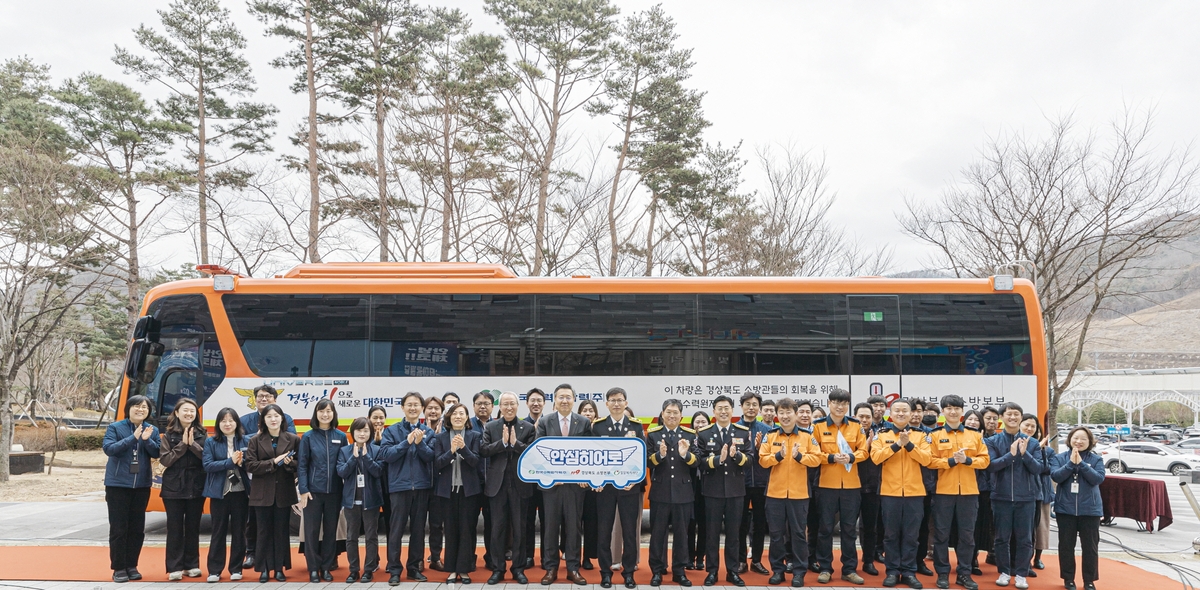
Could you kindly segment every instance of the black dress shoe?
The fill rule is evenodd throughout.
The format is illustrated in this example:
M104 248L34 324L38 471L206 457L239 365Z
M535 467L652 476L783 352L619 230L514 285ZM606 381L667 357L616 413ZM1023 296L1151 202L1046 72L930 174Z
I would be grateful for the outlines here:
M1031 578L1035 578L1039 576L1038 575L1033 569L1029 569L1027 577Z
M242 570L248 570L253 568L254 564L254 554L248 554L245 558L242 565Z
M873 562L868 561L863 563L862 568L863 572L872 575L879 575L878 569L875 566Z
M911 588L915 590L919 590L924 587L921 582L913 575L908 575L900 577L900 583L904 584Z
M445 584L453 584L458 583L459 579L458 574L452 573L448 575Z
M663 575L656 573L652 575L650 583L651 587L657 587L661 586Z
M577 585L587 585L587 582L578 571L568 571L566 578L570 581Z
M793 575L792 584L791 582L792 587L803 587L805 584L805 576L803 572Z
M367 572L362 575L360 579L360 583L372 583L373 579L373 572Z
M519 584L523 585L527 585L529 582L526 576L523 571L514 571L513 576L514 580Z
M985 559L985 563L991 565L995 565L996 563L994 554L992 552L988 552Z
M982 570L979 568L977 564L972 567L972 575L977 575L982 576L983 574Z
M270 578L270 573L266 571L265 571L261 573L260 578L260 583L267 583Z
M502 581L504 577L504 571L500 570L501 571L494 571L488 579L486 583L489 585L495 585Z
M429 579L417 570L410 570L407 574L407 578L414 581L419 582L425 582Z
M811 562L808 568L811 572L819 574L821 570L819 565L816 561L812 561L814 562Z
M1044 562L1040 559L1035 559L1032 565L1034 569L1040 569L1038 570L1045 569Z
M583 559L581 565L582 569L590 571L594 569L594 565L590 559Z
M949 588L949 574L943 574L939 573L937 576L936 586L940 589L944 590Z
M918 560L916 570L918 574L926 576L933 576L934 573L927 565L923 560Z
M964 576L960 575L956 577L955 584L967 590L978 590L978 584L969 576ZM1074 590L1072 587L1070 590Z
M346 579L346 583L354 583L358 581L359 577L358 573L354 572L351 572Z
M399 573L394 573L390 575L388 582L389 586L398 586L401 582L401 577Z
M1085 590L1096 590L1096 588L1094 582L1085 582L1084 586Z
M115 570L112 576L113 582L118 583L124 583L129 582L129 578L126 570Z
M612 577L612 573L601 573L601 580L600 584L602 588L612 588L612 583L611 581Z
M136 566L132 568L127 568L126 571L129 581L137 581L142 580L143 577L137 569Z
M533 560L531 557L525 559L524 568L528 569L533 567Z
M680 573L673 576L673 580L678 584L683 587L690 587L694 584L687 578L685 574Z
M767 575L771 573L759 562L755 562L750 565L750 571L759 574L763 575Z
M637 588L637 584L632 575L624 575L624 584L625 588L632 590Z
M274 578L275 577L276 581L282 582L286 582L287 579L285 573L281 570L276 570Z
M726 579L729 582L739 587L743 587L746 585L743 579L736 573L731 572L727 574Z
M320 574L316 571L310 571L310 583L320 583Z
M895 587L898 582L898 576L892 574L888 574L882 583L882 586L887 587Z
M706 577L703 583L704 586L715 586L717 579L717 572L710 572Z
M773 574L768 580L768 585L778 585L783 583L784 579L784 574L782 570Z
M1067 590L1076 590L1076 585L1073 580L1067 580L1069 581L1064 581L1064 588Z
M748 567L746 563L744 562L739 562L738 568L736 573L740 574L744 574L748 571Z
M333 582L333 576L329 570L322 570L320 574L321 580L325 582Z
M463 574L460 578L460 583L464 585L469 585L473 582L472 581L470 577L469 574Z

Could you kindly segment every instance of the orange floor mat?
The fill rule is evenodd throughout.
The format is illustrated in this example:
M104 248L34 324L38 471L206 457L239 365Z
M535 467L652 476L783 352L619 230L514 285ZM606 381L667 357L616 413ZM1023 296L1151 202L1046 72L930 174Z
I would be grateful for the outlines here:
M107 547L86 546L0 546L0 577L7 580L81 581L111 581ZM1101 559L1100 571L1103 584L1108 587L1153 587L1159 584L1174 584L1178 581L1115 560ZM165 549L161 547L146 547L141 554L139 569L147 582L167 582L167 573L164 568ZM1056 556L1047 554L1044 559L1046 569L1039 571L1039 578L1029 580L1031 589L1062 589ZM306 581L305 557L293 548L293 569L288 572L289 581L299 582ZM995 585L996 571L994 566L982 565L984 575L975 577L981 588L1000 588ZM647 566L647 549L643 548L641 566L634 579L641 585L648 586L651 575ZM747 572L743 577L748 586L766 586L767 576ZM526 571L532 586L537 586L544 574L539 566ZM863 575L869 587L879 587L883 579L883 572L880 566L880 576ZM473 583L483 585L489 574L479 564L479 570L472 577ZM688 576L696 587L701 587L705 572L688 571ZM598 571L580 570L589 583L599 584L600 578ZM347 572L345 559L342 555L339 559L341 570L334 572L336 581L343 581ZM444 582L445 574L425 569L430 582ZM934 577L919 576L927 588L934 588ZM805 581L808 586L817 586L815 574L809 573ZM835 578L829 586L855 587ZM719 585L729 585L722 570L719 577ZM257 576L247 572L245 581L257 582ZM664 587L676 587L668 575L664 581ZM202 570L207 552L207 548L201 547ZM618 572L614 577L618 589L622 579ZM376 575L376 582L386 582L388 577ZM229 581L227 571L222 577L223 582ZM560 571L559 584L566 583ZM781 588L789 587L790 576ZM511 577L506 575L506 582L511 583Z

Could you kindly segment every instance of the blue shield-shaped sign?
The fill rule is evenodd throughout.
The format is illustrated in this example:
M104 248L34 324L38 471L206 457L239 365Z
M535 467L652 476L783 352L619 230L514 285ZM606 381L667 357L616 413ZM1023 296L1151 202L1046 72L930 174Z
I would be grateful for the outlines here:
M646 447L644 441L636 437L597 437L593 438L573 437L544 437L536 440L522 453L518 463L518 475L522 481L537 484L544 488L563 483L583 483L595 488L610 484L616 487L624 487L644 481L646 473Z

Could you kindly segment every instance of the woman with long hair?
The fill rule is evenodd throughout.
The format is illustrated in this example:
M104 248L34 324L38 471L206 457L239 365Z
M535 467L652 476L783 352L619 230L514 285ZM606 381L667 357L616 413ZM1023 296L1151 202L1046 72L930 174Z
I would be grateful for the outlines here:
M982 551L991 552L993 547L994 535L990 498L991 486L991 476L985 469L976 470L977 486L979 490L978 501L978 507L974 533L976 553L973 557L972 570L973 575L982 575L982 571L979 567L978 553ZM969 428L983 432L984 424L984 416L982 412L973 409L966 412L962 422Z
M108 425L101 447L108 459L106 464L104 482L109 525L110 566L113 571L112 581L119 583L143 579L137 567L145 535L145 514L150 495L152 480L151 459L159 457L161 441L157 427L147 421L151 413L151 402L146 396L137 395L127 398L124 410L126 418Z
M1034 457L1042 467L1037 478L1039 491L1035 514L1033 533L1034 556L1029 572L1029 577L1037 577L1036 570L1045 568L1041 559L1043 551L1050 548L1050 533L1049 529L1051 510L1054 499L1054 492L1051 481L1051 461L1055 454L1048 446L1039 420L1035 415L1026 413L1022 415L1021 431L1027 435L1033 437L1039 444Z
M199 529L205 501L204 490L206 478L203 466L204 445L207 438L206 430L197 422L198 406L192 398L180 398L175 405L162 438L160 465L164 467L160 495L163 501L167 517L166 556L166 568L169 580L177 581L185 577L200 577Z
M447 583L471 584L469 573L474 564L477 544L476 525L483 488L478 469L480 462L479 452L481 433L470 428L468 408L463 404L456 404L447 411L445 427L433 439L434 469L437 473L435 493L441 499L446 512L445 539L446 558L443 565L448 574Z
M1095 590L1094 582L1098 579L1098 549L1100 520L1104 513L1099 487L1106 476L1102 459L1094 450L1096 442L1093 434L1086 427L1078 426L1067 435L1068 450L1053 456L1051 477L1059 486L1055 499L1055 516L1058 527L1058 541L1059 570L1066 590L1075 590L1076 563L1075 558L1076 539L1080 541L1082 552L1082 578L1086 590Z
M442 499L435 494L430 497L428 514L429 550L429 568L435 571L444 571L442 559L444 532L446 517ZM423 413L424 417L424 422L435 434L441 432L444 427L443 417L445 406L443 402L435 396L430 396L425 402ZM437 474L435 470L434 475L434 486L436 490Z
M340 450L337 467L338 475L343 479L343 491L341 504L346 524L346 547L350 572L345 583L371 583L379 561L378 538L378 512L382 502L380 481L381 465L377 458L379 448L373 441L374 435L372 422L364 418L356 418L350 426L350 444ZM366 545L365 559L360 570L359 549L359 535L365 535Z
M270 404L259 413L259 433L250 439L247 449L246 469L253 477L249 502L256 512L257 528L255 570L261 573L260 582L268 582L272 570L277 581L286 581L284 570L292 568L289 529L289 520L292 506L298 503L296 484L297 461L295 457L300 445L300 437L283 429L284 413L278 405Z
M688 546L691 562L686 569L697 571L705 570L706 533L707 523L705 514L704 497L701 491L701 471L697 470L693 478L694 498L693 518L689 521L688 530ZM712 419L705 411L696 411L691 418L690 428L697 430L709 425Z
M305 538L305 555L311 583L332 582L331 572L336 562L336 536L338 520L342 499L342 481L336 470L340 453L347 445L347 437L337 428L338 422L336 407L331 399L322 399L315 405L310 424L311 428L301 439L297 456L299 497L302 506Z
M218 412L216 418L216 434L205 442L202 462L206 477L204 488L204 496L209 499L212 527L207 562L210 583L218 582L226 564L226 537L231 533L232 539L229 545L228 566L231 581L242 580L243 561L246 554L246 539L244 532L248 521L249 505L248 493L250 482L245 469L245 452L247 444L243 426L235 410L225 407Z
M597 492L587 489L583 497L581 534L582 538L580 557L581 561L580 567L585 570L595 569L592 560L598 558L598 534ZM577 412L588 420L589 424L597 419L599 415L596 403L591 400L582 400L578 406Z

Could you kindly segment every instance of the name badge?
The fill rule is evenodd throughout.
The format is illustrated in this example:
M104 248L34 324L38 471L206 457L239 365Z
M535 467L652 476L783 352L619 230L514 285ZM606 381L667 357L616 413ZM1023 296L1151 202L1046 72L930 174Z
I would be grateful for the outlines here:
M745 439L741 438L733 438L733 443L736 445L740 445L744 444Z
M365 478L364 474L358 474L357 477L357 487L360 488L364 488L365 486Z
M630 431L625 434L626 437L637 437L637 436L636 432Z
M341 444L342 441L338 440L339 439L335 439L331 441L333 442L331 443L336 444Z
M1071 493L1076 494L1080 493L1079 492L1079 486L1078 482L1072 482L1070 489Z

